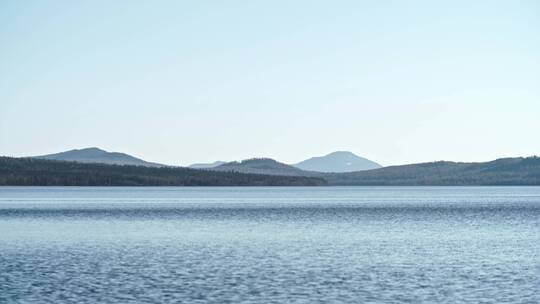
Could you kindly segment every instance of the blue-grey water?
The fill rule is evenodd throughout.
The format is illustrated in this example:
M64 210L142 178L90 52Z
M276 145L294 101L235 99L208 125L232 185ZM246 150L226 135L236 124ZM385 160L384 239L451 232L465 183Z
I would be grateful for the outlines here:
M540 303L540 187L366 187L184 188L0 187L0 303L381 303L451 303L462 302L479 303Z

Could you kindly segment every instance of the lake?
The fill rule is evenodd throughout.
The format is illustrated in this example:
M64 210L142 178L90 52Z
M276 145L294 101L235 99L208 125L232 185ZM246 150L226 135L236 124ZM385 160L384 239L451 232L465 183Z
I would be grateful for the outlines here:
M214 187L187 188L71 187L0 187L0 303L370 303L433 303L480 302L539 303L540 297L540 187Z

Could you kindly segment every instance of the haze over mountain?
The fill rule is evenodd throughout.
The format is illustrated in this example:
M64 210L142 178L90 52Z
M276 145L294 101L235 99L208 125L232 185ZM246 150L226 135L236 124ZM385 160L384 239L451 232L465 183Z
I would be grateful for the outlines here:
M216 162L208 163L196 163L189 166L189 168L198 169L207 169L216 167L228 163L224 161L214 161Z
M162 167L166 165L156 163L148 162L130 155L124 153L114 152L110 152L94 147L90 147L92 148L76 149L58 153L31 157L32 158L65 161L71 161L83 163L96 163L122 165L129 165L151 167Z
M293 165L295 167L304 170L322 172L333 172L337 173L344 172L351 172L369 170L380 168L382 167L380 164L356 155L354 153L346 151L338 151L319 157L313 157Z

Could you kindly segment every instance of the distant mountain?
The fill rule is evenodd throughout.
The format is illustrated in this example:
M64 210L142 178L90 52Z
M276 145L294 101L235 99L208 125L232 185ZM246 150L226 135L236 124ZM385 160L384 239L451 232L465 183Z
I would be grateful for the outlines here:
M339 173L344 172L351 172L369 170L380 168L382 167L380 164L358 156L350 152L344 151L337 151L321 157L314 157L292 165L293 166L300 169L309 171L326 172L330 173L331 172Z
M417 186L425 185L436 186L497 185L540 185L540 158L536 157L526 158L505 158L489 162L473 163L464 163L444 161L387 167L369 170L350 172L330 173L307 171L269 159L251 159L240 162L233 162L221 165L210 170L272 175L300 176L322 178L330 185Z
M536 157L503 158L488 162L470 163L464 163L443 161L408 165L386 167L374 170L355 172L326 174L322 176L330 185L377 185L381 186L388 185L407 186L424 185L459 186L482 185L540 185L540 158Z
M255 159L250 159L239 162L232 162L226 163L216 167L211 168L211 170L219 171L234 172L246 173L259 174L276 175L291 176L310 176L312 172L307 172L286 164L278 162L272 159L266 158L253 158Z
M90 148L76 149L58 153L31 157L33 158L63 161L70 161L84 163L100 163L105 164L128 165L151 167L163 167L164 165L145 161L127 154L116 152L110 152L94 147Z
M323 173L336 172L345 172L367 170L381 168L379 164L355 155L350 152L336 152L320 157L314 157L294 165L285 164L269 158L257 158L245 160L238 162L231 162L212 167L205 168L218 171L232 171L246 173L295 176L322 176Z
M196 169L207 169L216 167L228 163L224 161L216 161L212 163L198 163L190 165L189 168Z
M474 163L464 163L444 161L388 167L364 171L340 173L326 173L306 171L269 159L255 159L228 163L206 170L200 170L177 167L165 167L159 168L143 166L116 166L104 164L91 164L30 158L18 158L0 157L0 185L60 185L146 186L200 186L219 185L224 186L257 185L261 186L280 185L331 185L386 186L461 186L484 185L540 185L540 157L514 158L506 158L488 162Z

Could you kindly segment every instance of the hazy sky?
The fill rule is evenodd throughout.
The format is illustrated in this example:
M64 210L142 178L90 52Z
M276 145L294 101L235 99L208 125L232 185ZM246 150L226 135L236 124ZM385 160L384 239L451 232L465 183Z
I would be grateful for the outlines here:
M147 160L177 165L216 160L232 160L264 156L290 163L336 150L348 150L386 165L438 160L481 161L510 156L540 155L540 1L304 1L0 1L0 155L21 156L45 154L75 148L97 146L107 150L126 152Z

